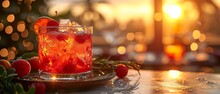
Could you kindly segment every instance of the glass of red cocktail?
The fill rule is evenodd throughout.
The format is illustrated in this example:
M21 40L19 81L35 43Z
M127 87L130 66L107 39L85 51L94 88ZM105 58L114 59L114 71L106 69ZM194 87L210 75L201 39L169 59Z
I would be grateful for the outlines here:
M39 63L40 67L39 69L41 73L41 77L47 79L58 79L62 80L71 79L69 80L76 79L80 79L84 77L89 73L91 73L92 67L92 37L93 29L92 27L72 26L47 26L43 27L39 27L38 41L38 45Z

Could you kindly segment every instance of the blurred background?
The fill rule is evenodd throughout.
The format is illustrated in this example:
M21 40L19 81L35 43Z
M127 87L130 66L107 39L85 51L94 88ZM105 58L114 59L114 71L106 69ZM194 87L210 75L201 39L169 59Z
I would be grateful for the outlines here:
M25 53L30 52L37 52L37 44L36 35L33 29L33 25L36 19L42 16L48 16L55 19L62 19L60 18L70 19L84 25L89 25L94 27L93 38L93 57L99 57L108 58L112 60L125 60L136 61L141 64L143 69L162 70L167 70L174 69L184 71L198 71L218 73L220 72L220 7L220 0L0 0L0 58L11 60L15 59Z

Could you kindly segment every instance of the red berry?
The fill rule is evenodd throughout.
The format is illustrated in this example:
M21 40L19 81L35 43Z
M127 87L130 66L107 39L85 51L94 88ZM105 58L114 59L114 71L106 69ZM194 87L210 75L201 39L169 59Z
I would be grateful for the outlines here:
M86 40L91 38L91 34L81 33L83 34L76 34L75 39L78 43L84 43Z
M37 56L33 56L35 57L31 57L28 61L29 62L31 66L31 70L33 71L37 71L39 68L39 57Z
M54 20L50 20L47 24L47 26L59 26L59 23L58 22Z
M11 67L16 69L16 73L17 73L19 77L23 77L29 74L31 70L31 66L27 60L22 59L18 59L14 61L11 66L13 66Z
M128 71L128 67L126 65L122 64L118 64L115 70L117 77L122 78L123 78L127 75Z
M55 20L50 20L49 22L47 22L47 26L50 26L47 29L48 32L50 32L50 31L58 31L58 27L55 27L55 26L59 26L59 23L56 21ZM53 26L54 26L54 27Z
M68 39L68 35L64 34L60 33L62 34L59 34L55 37L60 41L66 41L64 40Z
M34 87L35 89L35 94L45 94L46 88L45 84L43 82L40 82L36 83L32 83L30 87Z

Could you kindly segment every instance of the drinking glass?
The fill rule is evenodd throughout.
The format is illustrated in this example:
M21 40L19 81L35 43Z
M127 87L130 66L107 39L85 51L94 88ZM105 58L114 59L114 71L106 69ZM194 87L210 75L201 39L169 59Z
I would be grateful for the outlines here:
M47 79L69 80L87 78L88 74L91 73L92 67L92 37L93 29L92 27L72 26L48 26L44 27L40 27L38 37L38 45L39 63L39 67L40 73L42 78Z

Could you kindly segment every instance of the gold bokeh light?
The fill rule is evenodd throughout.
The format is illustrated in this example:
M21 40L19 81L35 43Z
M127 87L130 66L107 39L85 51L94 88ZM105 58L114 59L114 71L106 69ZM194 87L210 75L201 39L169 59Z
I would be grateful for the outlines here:
M27 51L28 50L30 51L34 49L34 44L32 42L28 42L31 44L27 47Z
M11 5L10 4L9 0L4 0L2 3L2 7L7 8Z
M140 41L140 42L144 40L144 36L143 32L135 32L135 40Z
M194 30L193 33L193 38L195 39L199 39L201 35L200 31L198 30Z
M17 30L20 32L23 32L25 29L25 22L23 21L19 21L21 22L18 22L17 26Z
M0 50L0 53L1 57L7 57L8 55L8 50L5 48L4 48Z
M146 51L147 47L146 44L142 43L139 43L135 45L135 51L138 52L142 52Z
M127 33L127 40L131 41L134 40L135 36L135 34L133 33Z
M9 14L7 17L7 21L9 22L13 22L15 19L15 18L14 14Z
M29 33L27 29L25 31L21 32L21 37L24 38L28 37Z
M13 51L9 51L8 56L9 61L10 60L15 58L15 53Z
M118 53L121 54L125 54L126 52L126 48L123 46L119 46L117 50Z
M7 34L11 34L13 31L13 27L9 25L9 27L8 25L5 29L5 33Z
M30 40L24 39L26 40L22 40L24 41L22 42L24 47L27 47L31 45L29 41Z
M0 30L1 32L4 28L4 24L2 23L0 23Z
M11 39L14 41L18 41L19 39L19 34L16 32L15 32L11 35Z
M192 44L191 42L190 48L192 51L196 51L198 48L198 44L194 42Z
M206 38L206 35L205 34L201 34L199 38L200 43L201 42L205 42Z

